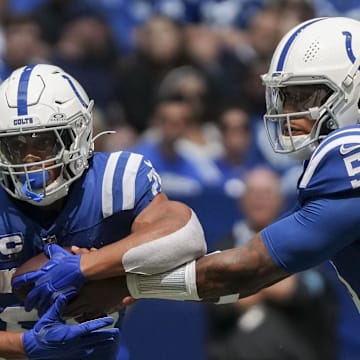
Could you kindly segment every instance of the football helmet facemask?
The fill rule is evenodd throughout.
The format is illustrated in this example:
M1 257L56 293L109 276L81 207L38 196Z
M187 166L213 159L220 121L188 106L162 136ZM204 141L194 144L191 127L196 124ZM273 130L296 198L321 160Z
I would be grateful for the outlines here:
M304 22L288 32L280 42L275 51L267 74L263 75L262 79L265 86L267 111L264 117L265 126L269 140L275 152L289 154L294 158L302 160L309 159L321 140L332 131L338 128L359 123L360 119L359 105L360 91L360 22L349 18L339 17L331 18L317 18ZM312 125L309 133L298 135L296 121L300 119L307 119Z
M0 111L1 115L0 124L0 184L12 197L40 206L46 206L67 195L70 184L80 177L88 166L88 161L93 152L92 127L92 115L93 101L89 101L87 94L78 82L71 76L56 66L45 64L38 64L25 66L14 71L0 86Z

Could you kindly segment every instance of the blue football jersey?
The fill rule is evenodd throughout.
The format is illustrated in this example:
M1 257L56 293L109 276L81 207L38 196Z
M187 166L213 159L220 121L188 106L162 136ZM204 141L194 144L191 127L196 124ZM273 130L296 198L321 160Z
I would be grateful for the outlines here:
M360 210L360 126L350 126L333 132L323 140L311 157L304 165L304 170L298 182L298 209L288 216L281 219L264 229L261 234L269 253L276 264L291 273L303 270L321 263L326 260L330 260L337 272L339 278L349 291L353 298L355 303L360 311Z
M19 265L43 250L44 243L49 240L55 240L60 246L68 246L75 245L88 248L93 247L99 248L107 244L117 241L130 234L132 223L134 219L152 200L161 190L160 178L150 162L141 155L133 152L121 151L113 153L95 153L90 162L90 167L84 172L83 176L72 184L64 206L60 213L44 227L32 218L29 213L21 210L24 206L36 212L37 207L15 201L0 187L0 330L10 330L17 331L31 327L36 317L36 311L26 313L18 300L11 292L11 275ZM103 348L101 358L106 359Z

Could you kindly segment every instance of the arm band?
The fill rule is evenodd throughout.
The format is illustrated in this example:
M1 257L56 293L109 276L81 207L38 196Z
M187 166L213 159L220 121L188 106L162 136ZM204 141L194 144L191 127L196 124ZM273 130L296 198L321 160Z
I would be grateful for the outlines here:
M135 273L145 275L151 275L164 272L177 267L183 264L206 254L207 247L204 235L203 229L195 213L192 211L189 221L181 228L174 232L159 238L129 249L123 256L122 261L123 266L126 273Z
M151 298L175 300L190 300L201 301L197 293L196 282L196 262L194 260L173 270L155 275L143 275L130 273L126 274L127 286L131 296L136 299L141 298Z
M239 294L229 294L231 295L221 296L219 299L215 304L218 305L233 303L239 300Z
M202 301L197 292L196 277L196 261L194 260L173 270L155 275L144 275L129 273L126 275L127 285L129 292L132 297L137 299L142 298L150 298L185 301ZM233 294L220 297L216 304L224 304L236 302L239 298L239 294Z

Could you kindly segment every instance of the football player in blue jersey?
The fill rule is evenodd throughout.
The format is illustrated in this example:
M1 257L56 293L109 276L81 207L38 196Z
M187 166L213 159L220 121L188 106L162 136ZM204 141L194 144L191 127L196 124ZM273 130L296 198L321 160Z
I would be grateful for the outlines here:
M79 83L71 76L58 67L46 64L27 65L16 70L0 86L0 345L0 356L26 356L31 359L100 359L115 359L119 343L116 329L98 330L114 319L102 318L76 325L66 325L61 318L67 302L87 280L124 275L131 272L149 276L166 271L205 254L206 246L202 228L194 212L184 204L169 200L162 191L160 179L150 161L139 154L123 151L112 153L94 153L94 139L92 133L92 103ZM28 280L36 286L23 305L12 293L11 277L17 267L44 249L51 260L40 270L17 278L14 285L20 286ZM32 329L33 324L38 314L42 317ZM73 246L73 254L62 248ZM99 251L85 251L95 247ZM31 329L21 335L26 328Z
M360 250L360 42L360 22L349 18L334 17L313 19L298 25L283 37L274 53L268 73L263 76L266 92L267 111L264 117L265 125L274 152L287 153L304 160L304 170L298 182L298 205L293 211L257 233L247 245L207 255L162 273L126 273L126 283L131 297L124 297L124 303L128 304L135 298L157 298L200 301L231 302L256 292L295 273L329 260L336 269L339 279L349 291L356 305L360 311L360 279L359 272ZM89 271L88 254L80 255L80 263L70 266L73 271L89 279L96 276L96 270ZM48 298L48 290L39 281L33 293L29 295L28 301L37 305ZM58 275L46 269L33 274L35 279L48 275L49 283L60 283L62 289L66 281L58 280ZM101 249L93 253L91 257L101 254L111 256ZM51 268L63 267L63 263L69 263L68 258ZM99 277L108 276L111 272L101 271ZM57 246L49 245L50 250L58 251ZM61 294L66 298L67 292L61 289ZM77 283L76 279L71 279L68 284ZM26 282L27 275L20 280Z
M184 300L236 301L239 296L244 297L287 277L291 274L310 268L327 260L334 266L340 280L349 291L360 312L360 117L360 22L349 18L335 17L331 18L316 18L300 24L285 35L275 50L269 70L262 78L266 88L267 111L264 120L270 141L275 152L287 153L304 160L304 170L298 182L298 204L292 212L264 228L245 246L205 256L164 274L159 274L148 277L132 274L127 274L127 284L133 298L151 297ZM149 291L145 284L152 284L153 292ZM180 285L188 291L179 292Z

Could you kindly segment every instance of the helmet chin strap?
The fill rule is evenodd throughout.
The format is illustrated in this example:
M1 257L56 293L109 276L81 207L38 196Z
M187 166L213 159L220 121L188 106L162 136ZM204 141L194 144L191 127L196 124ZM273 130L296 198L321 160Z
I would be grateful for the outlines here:
M21 189L21 192L26 196L32 200L36 202L41 202L44 198L44 194L42 193L37 193L30 190L28 185L30 184L31 188L34 189L38 189L42 187L43 187L44 179L46 184L50 177L48 170L44 172L45 176L45 179L42 172L32 173L28 175L28 180L25 174L20 175L19 178L23 185Z
M353 64L350 69L345 78L342 82L342 85L346 88L350 87L351 86L356 75L358 75L358 72L360 68L360 56L358 56L355 60Z

